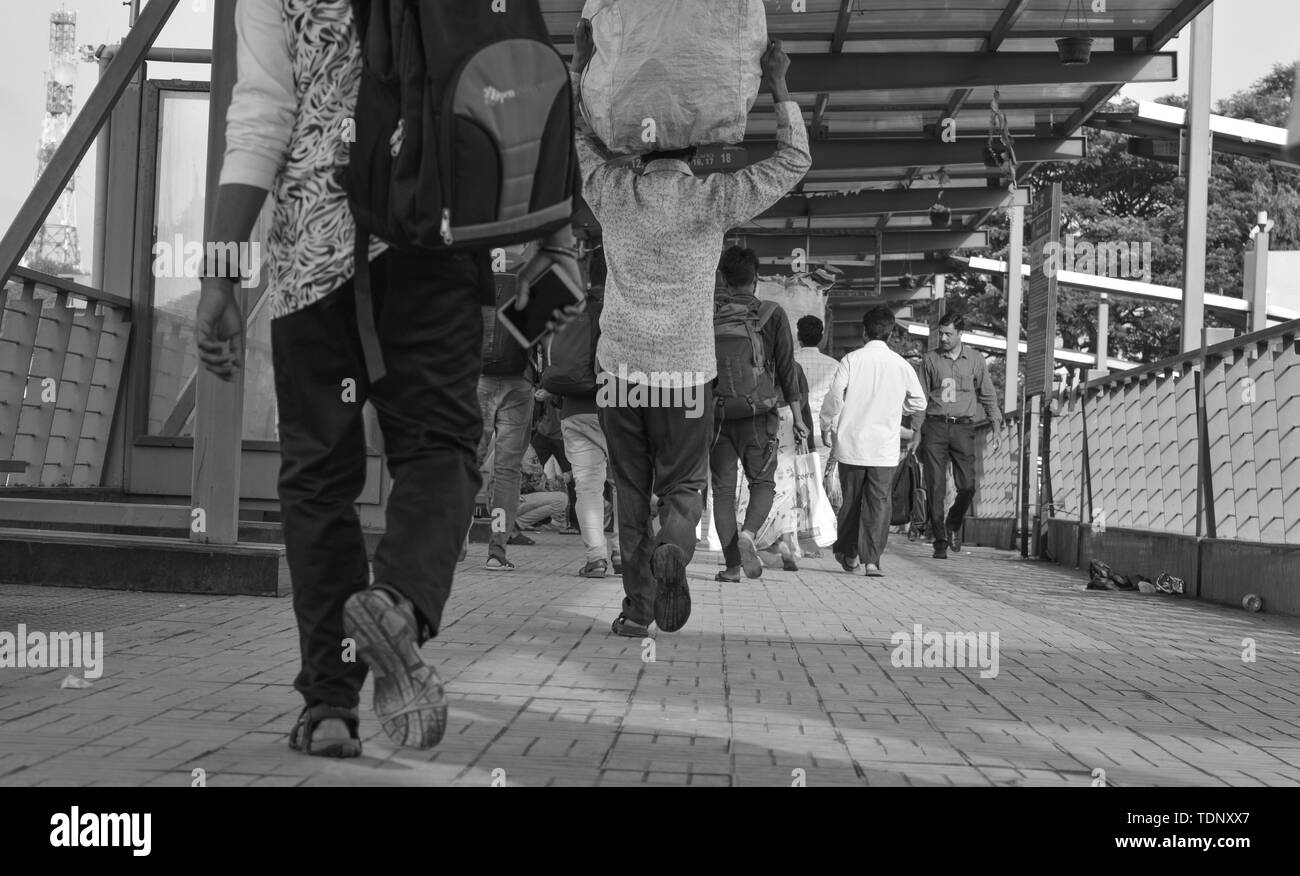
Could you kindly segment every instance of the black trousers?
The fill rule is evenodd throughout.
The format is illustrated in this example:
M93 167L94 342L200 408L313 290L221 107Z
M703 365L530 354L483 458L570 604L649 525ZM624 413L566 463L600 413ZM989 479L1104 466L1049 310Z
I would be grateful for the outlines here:
M567 458L562 438L548 437L534 432L531 442L532 447L537 456L540 465L545 467L549 460L554 456L562 472L568 474L572 472L572 467ZM576 505L576 486L571 478L566 485L566 490L568 497L567 513L569 526L577 528Z
M946 546L948 542L948 529L960 528L976 489L974 450L975 425L959 424L927 419L924 424L920 451L928 493L929 517L935 546ZM945 513L944 504L947 493L947 470L950 462L957 491L953 506Z
M832 548L833 552L861 558L862 562L880 567L880 562L887 543L892 507L892 494L893 478L897 467L862 466L838 463L837 467L843 499L837 520L837 538Z
M633 622L647 624L652 620L655 585L650 566L651 555L660 544L677 544L689 564L695 549L707 475L709 442L712 437L713 402L711 384L693 388L697 392L689 408L683 401L679 390L673 394L674 404L654 406L626 405L628 383L616 382L618 404L602 406L599 413L615 478L619 543L623 561L624 615ZM657 514L660 526L657 536L651 531L651 490L658 498Z
M737 461L741 463L750 490L743 529L755 535L766 520L773 504L775 491L775 473L778 461L780 414L774 410L753 417L722 420L715 425L717 435L710 451L710 462L713 517L718 538L723 547L724 561L729 568L741 565L741 557L738 545L737 504Z
M366 459L361 407L368 398L377 411L393 486L386 507L386 529L372 561L375 583L389 586L413 601L421 624L421 641L436 634L451 587L459 550L466 536L480 479L474 456L482 428L477 395L482 340L481 294L491 275L486 253L412 257L389 251L371 263L376 321L387 374L373 385L368 383L356 325L354 292L350 281L314 304L270 323L282 458L278 486L302 664L294 685L308 703L355 708L367 669L362 662L343 660L343 606L348 597L369 584L366 553L355 503L364 486Z

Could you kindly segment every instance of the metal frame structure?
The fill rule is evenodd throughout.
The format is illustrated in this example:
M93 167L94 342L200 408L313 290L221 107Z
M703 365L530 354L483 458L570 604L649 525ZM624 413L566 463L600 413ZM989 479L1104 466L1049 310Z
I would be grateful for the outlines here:
M839 191L837 196L786 199L749 227L734 230L776 260L790 256L790 247L806 248L812 259L840 256L864 265L874 256L872 274L880 292L890 254L925 263L960 249L987 246L982 227L992 213L1010 206L1010 192L996 180L1003 170L985 167L981 152L994 92L1015 136L1020 180L1040 161L1082 159L1086 142L1078 136L1085 123L1125 82L1174 80L1176 57L1160 50L1212 0L1137 0L1096 25L1097 49L1088 67L1062 67L1050 52L1060 32L1059 10L1042 10L1023 0L970 0L948 15L923 19L905 5L860 4L854 0L807 0L805 12L769 8L769 30L795 56L789 83L813 128L815 165L799 192ZM203 61L202 49L176 57L152 46L179 0L155 0L142 8L122 45L101 64L101 78L0 243L0 268L7 279L121 95L141 86L137 74L146 59ZM241 387L217 386L207 374L199 374L192 503L205 508L209 528L197 540L234 542L239 498ZM212 206L229 83L233 80L233 2L215 3L208 202ZM141 183L135 151L124 157L122 149L136 144L129 126L112 125L106 136L107 209L112 216L126 212L129 182ZM542 0L543 11L558 47L570 47L582 0ZM138 282L138 253L107 253L98 274L108 282ZM775 127L765 98L751 112L748 151L761 158ZM951 228L930 230L921 214L941 188L954 215ZM943 142L936 129L949 117L961 128L957 143ZM125 420L115 427L119 444L134 442L134 429ZM129 379L148 381L138 363ZM148 318L136 296L136 320ZM139 395L125 409L138 411Z

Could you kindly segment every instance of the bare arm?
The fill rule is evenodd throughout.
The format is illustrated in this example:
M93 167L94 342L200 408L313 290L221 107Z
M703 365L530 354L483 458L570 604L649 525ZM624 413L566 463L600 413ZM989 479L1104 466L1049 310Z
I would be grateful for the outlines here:
M807 135L799 105L791 99L785 81L790 61L778 41L774 41L763 58L764 79L772 94L778 118L777 148L773 155L733 174L721 173L708 177L708 185L718 187L715 196L722 207L724 221L728 229L748 221L771 206L789 191L808 172L812 164Z
M284 37L279 5L273 0L243 0L236 8L236 61L239 74L227 115L226 148L208 244L247 244L265 199L285 159L296 111L291 58ZM196 339L200 359L207 370L227 382L234 379L241 365L244 321L235 292L236 279L230 265L206 265L196 315ZM229 251L229 246L219 246L214 251Z

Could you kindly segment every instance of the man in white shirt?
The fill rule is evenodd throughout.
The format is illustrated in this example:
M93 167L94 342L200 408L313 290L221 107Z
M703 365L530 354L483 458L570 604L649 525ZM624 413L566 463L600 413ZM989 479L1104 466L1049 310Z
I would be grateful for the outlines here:
M794 354L795 360L803 370L808 382L808 403L814 423L818 422L823 401L839 364L837 360L821 352L819 348L824 335L824 322L811 314L798 319L796 326L797 335L800 346ZM829 448L824 443L817 448L824 470L829 460Z
M881 306L868 311L863 320L866 345L846 355L837 368L823 402L820 417L824 441L832 447L832 454L838 465L843 497L833 554L847 572L856 568L859 548L867 577L881 577L880 560L887 541L891 512L892 479L899 463L901 418L926 410L926 397L913 367L888 347L886 341L894 330L895 320L889 308ZM906 452L914 452L920 436L914 436Z

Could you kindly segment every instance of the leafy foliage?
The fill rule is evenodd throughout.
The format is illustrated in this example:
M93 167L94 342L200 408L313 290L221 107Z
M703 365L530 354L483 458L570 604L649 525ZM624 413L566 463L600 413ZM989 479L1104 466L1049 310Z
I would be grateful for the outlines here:
M1125 135L1090 129L1088 155L1084 161L1043 165L1030 175L1027 184L1036 189L1060 181L1063 188L1063 232L1091 242L1152 242L1152 282L1181 289L1183 282L1186 183L1172 166L1128 155ZM1246 157L1214 153L1207 220L1207 292L1241 298L1244 279L1243 258L1258 211L1266 211L1275 224L1270 247L1277 250L1300 249L1300 172ZM1179 352L1180 312L1177 304L1110 297L1109 356L1146 364ZM1287 124L1297 64L1277 65L1250 88L1216 104L1214 113L1276 126ZM948 277L948 306L964 311L969 326L1006 334L1006 302L1002 278L969 272ZM1095 294L1061 288L1057 319L1062 347L1084 351L1097 350L1097 302ZM1006 259L1010 220L1005 212L988 226L997 258ZM1233 324L1209 311L1206 322L1209 326ZM1159 102L1185 108L1186 97L1169 96ZM1001 360L991 368L1000 383L1004 369ZM1137 109L1129 100L1107 110Z

